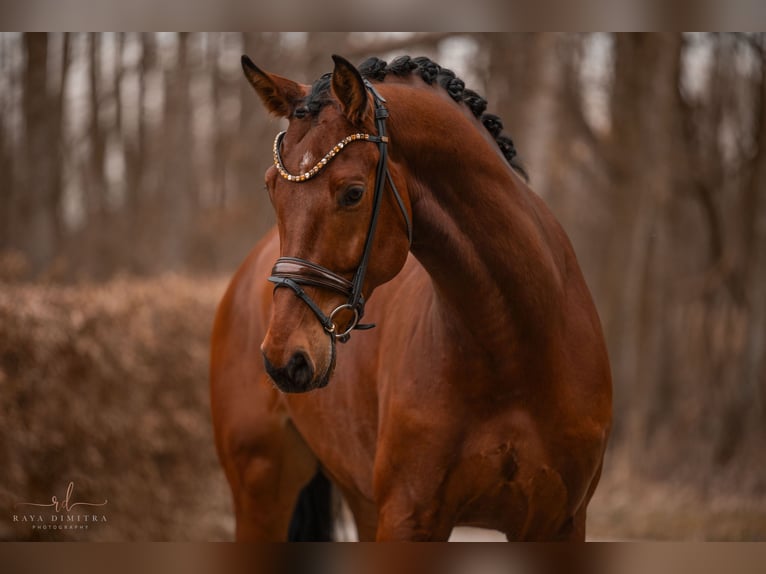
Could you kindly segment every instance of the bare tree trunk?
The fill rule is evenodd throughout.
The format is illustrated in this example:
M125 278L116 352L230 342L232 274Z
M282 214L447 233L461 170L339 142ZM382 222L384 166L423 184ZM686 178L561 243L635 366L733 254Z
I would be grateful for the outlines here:
M662 354L668 352L665 313L668 279L668 266L672 260L672 247L668 233L668 207L677 177L673 171L685 161L678 161L680 133L677 110L677 93L680 69L681 39L678 35L636 34L619 34L615 39L615 71L612 98L612 176L615 194L611 261L616 267L611 271L612 291L616 297L609 314L608 330L616 346L612 350L619 411L630 413L623 429L630 439L629 449L636 457L643 448L649 430L645 424L657 398Z
M532 165L534 174L533 187L537 190L543 184L547 201L577 245L577 234L590 236L594 217L588 213L582 214L582 198L590 195L591 208L587 211L595 211L594 206L600 202L604 189L608 187L603 151L604 142L594 133L585 116L582 88L580 78L586 36L579 34L558 35L551 50L558 63L554 67L558 78L545 81L548 104L539 107L539 123L551 126L544 138L544 147L542 151L533 151L545 161L536 170Z
M114 125L116 133L121 137L124 128L123 123L123 106L121 89L124 72L125 33L120 31L117 35L117 40L113 57L113 83L112 90L115 107L115 120Z
M191 70L189 60L189 33L179 33L178 38L177 59L173 70L165 70L164 143L164 165L160 201L158 206L163 212L163 237L160 264L165 268L176 268L185 261L191 218L198 201L198 187L195 172L196 168L193 156L192 125L192 105L190 93Z
M757 111L757 151L752 174L747 191L748 199L744 204L747 210L745 231L746 241L746 255L749 268L746 275L747 285L747 295L750 308L747 338L748 343L745 360L744 386L747 390L747 404L754 406L755 418L763 424L766 405L766 204L766 46L761 47L761 71L759 107Z
M215 204L222 208L226 205L228 192L227 185L227 162L230 152L232 135L223 121L217 121L214 126L213 143L212 178L213 191ZM210 38L207 58L209 63L208 67L212 76L212 108L216 115L220 115L224 92L226 86L218 63L221 43L222 39L220 33L212 33Z
M12 157L12 149L9 140L6 135L6 128L4 118L4 114L0 112L0 249L9 246L10 242L10 233L13 204L12 205L15 173L14 170L14 163Z
M505 126L505 130L513 139L522 161L528 168L534 185L537 190L545 167L544 157L549 138L545 127L551 123L545 118L553 103L551 91L555 90L558 72L555 61L555 37L549 34L492 33L485 37L485 48L489 55L487 91L488 111L501 117Z
M23 191L18 203L18 215L13 226L14 243L29 257L32 270L37 273L50 263L55 249L56 225L55 165L51 151L51 101L49 97L48 35L40 33L25 33L23 39L26 57L23 84L23 110L25 142L24 182Z
M52 187L49 207L54 224L54 231L56 243L60 242L64 235L63 222L61 215L61 205L64 188L63 168L65 156L64 125L64 105L71 58L71 33L64 33L60 65L61 69L60 82L54 100L51 121L51 135L50 139L51 145L55 146L52 152Z
M142 32L140 36L141 56L138 66L137 121L135 139L125 141L126 171L126 201L131 228L136 229L146 197L151 194L148 189L147 176L148 166L146 160L148 133L146 114L147 86L147 76L154 69L156 62L156 48L151 34Z
M89 65L89 139L90 151L89 174L87 186L88 208L89 216L101 221L105 218L107 207L107 198L109 194L105 169L106 139L100 120L100 113L102 102L104 96L101 84L101 35L97 33L90 33L88 49Z
M258 176L262 172L253 160L254 150L258 149L261 155L267 153L268 147L264 145L256 147L259 141L258 136L266 136L262 122L257 121L257 112L261 112L260 103L255 95L251 86L246 81L239 83L240 117L235 158L236 194L245 195L253 192ZM266 42L261 42L261 33L254 33L242 33L241 39L243 53L252 55L259 54L258 59L263 57L263 52L268 50ZM261 64L259 59L259 64L268 69L267 63Z
M15 210L16 173L14 159L15 151L6 121L10 116L11 106L4 96L0 101L0 249L12 247L12 228L14 224ZM0 62L0 73L9 83L14 81L8 64L10 48L7 44L7 38L0 38L0 50L3 56ZM9 86L10 90L16 90L16 84Z

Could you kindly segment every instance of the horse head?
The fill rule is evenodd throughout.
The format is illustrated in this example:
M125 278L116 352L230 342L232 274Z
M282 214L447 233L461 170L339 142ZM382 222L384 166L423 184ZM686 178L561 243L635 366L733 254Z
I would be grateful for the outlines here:
M409 200L401 166L387 157L388 138L385 132L386 111L384 99L353 65L336 55L334 71L308 86L262 71L243 55L242 62L245 75L269 111L288 120L288 128L274 140L274 163L266 172L265 181L271 203L275 209L281 250L269 280L275 285L270 323L261 347L267 372L282 392L305 392L328 384L336 362L336 342L347 342L352 330L371 327L360 323L366 303L376 287L393 278L401 269L407 257L411 235Z

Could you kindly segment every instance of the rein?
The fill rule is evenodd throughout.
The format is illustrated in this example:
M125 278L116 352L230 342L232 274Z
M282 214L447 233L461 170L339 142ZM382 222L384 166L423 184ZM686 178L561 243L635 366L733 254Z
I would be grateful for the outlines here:
M395 186L388 167L387 158L387 146L389 139L386 134L385 121L389 114L384 105L385 100L366 79L364 84L373 97L377 135L362 133L352 134L334 146L311 170L299 175L290 174L284 166L281 156L281 147L285 132L281 132L276 136L273 149L275 166L282 177L291 182L303 182L315 176L347 145L354 141L369 141L377 144L380 154L377 165L371 217L361 259L351 281L322 266L304 259L295 257L278 257L268 280L275 284L275 290L281 287L288 288L311 309L330 337L332 342L338 341L344 343L348 341L353 330L365 330L373 328L375 324L361 324L360 321L364 315L365 300L362 291L372 249L386 181L388 182L405 220L409 242L412 243L412 225L401 196ZM313 299L306 293L302 286L310 286L333 290L347 297L347 301L334 309L330 314L326 315ZM335 316L344 309L353 312L353 319L350 325L342 330L334 323Z

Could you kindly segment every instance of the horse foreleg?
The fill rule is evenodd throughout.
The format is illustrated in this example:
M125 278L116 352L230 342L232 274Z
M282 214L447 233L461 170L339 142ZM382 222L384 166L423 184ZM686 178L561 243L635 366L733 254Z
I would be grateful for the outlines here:
M375 497L378 508L378 519L376 540L447 541L454 525L454 509L446 502L444 488L446 478L422 472L421 454L425 457L428 453L419 453L414 450L403 460L400 455L397 459L384 452L378 458L374 480ZM432 455L433 468L440 467Z
M390 494L382 503L380 508L376 536L376 541L447 541L454 525L450 515L446 513L440 500L428 497L412 497L413 492L407 489L406 485L402 485L403 487Z
M603 465L603 460L597 470L582 505L570 520L565 525L558 534L558 540L568 542L586 542L586 526L587 508L598 484L602 473Z
M290 520L300 491L313 477L317 469L317 461L289 420L271 413L251 414L247 424L240 428L229 426L221 457L232 492L236 517L236 537L238 541L285 541L287 537Z

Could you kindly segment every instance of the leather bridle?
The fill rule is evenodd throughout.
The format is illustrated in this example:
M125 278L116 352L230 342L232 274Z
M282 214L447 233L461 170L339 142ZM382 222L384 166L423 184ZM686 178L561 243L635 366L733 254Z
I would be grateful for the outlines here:
M386 100L378 93L369 81L365 80L365 85L372 95L377 135L360 133L349 136L338 144L307 173L292 176L285 168L281 158L281 145L285 132L278 133L274 143L274 163L282 177L293 182L303 182L315 176L348 144L354 141L369 141L377 144L380 153L377 165L371 217L361 259L352 280L347 279L325 267L298 257L279 257L268 280L275 284L275 290L281 287L287 287L311 309L330 337L332 342L338 341L344 343L349 340L352 330L364 330L373 328L375 324L360 324L364 313L365 301L362 290L371 254L386 181L388 182L405 220L409 242L412 243L412 226L406 207L392 179L387 162L387 146L389 139L386 134L385 121L389 114L384 105ZM346 302L338 306L327 315L304 290L303 286L318 287L338 292L347 298ZM353 320L344 330L335 323L336 315L345 310L353 312Z

